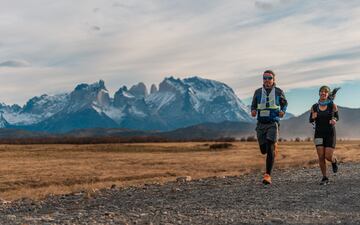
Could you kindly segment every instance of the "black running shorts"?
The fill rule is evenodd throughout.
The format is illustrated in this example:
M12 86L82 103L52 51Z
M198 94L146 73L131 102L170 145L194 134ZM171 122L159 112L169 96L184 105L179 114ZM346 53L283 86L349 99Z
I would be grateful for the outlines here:
M334 134L329 134L325 135L319 134L315 134L314 141L314 142L316 146L321 146L325 147L334 148L336 147L336 135Z

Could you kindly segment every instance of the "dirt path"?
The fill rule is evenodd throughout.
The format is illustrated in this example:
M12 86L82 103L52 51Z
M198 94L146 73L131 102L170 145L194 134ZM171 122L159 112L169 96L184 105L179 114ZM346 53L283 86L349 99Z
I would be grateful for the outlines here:
M335 176L331 173L330 177L331 183L326 186L318 185L320 178L319 168L276 170L273 176L274 184L269 187L264 187L260 182L261 174L255 173L238 177L210 178L183 183L173 182L162 185L151 185L140 188L131 187L123 189L114 188L104 189L91 194L85 193L76 193L67 195L53 196L38 202L25 199L0 205L0 220L2 224L360 224L360 164L347 163L341 165L339 173Z

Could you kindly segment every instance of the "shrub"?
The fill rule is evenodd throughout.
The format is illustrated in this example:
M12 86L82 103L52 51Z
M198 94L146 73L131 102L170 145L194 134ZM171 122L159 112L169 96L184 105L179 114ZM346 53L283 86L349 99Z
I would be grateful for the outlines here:
M250 142L254 142L258 140L257 139L255 136L248 136L246 140L246 141Z
M216 144L212 144L208 147L211 149L227 149L233 146L233 144L229 143L214 143Z

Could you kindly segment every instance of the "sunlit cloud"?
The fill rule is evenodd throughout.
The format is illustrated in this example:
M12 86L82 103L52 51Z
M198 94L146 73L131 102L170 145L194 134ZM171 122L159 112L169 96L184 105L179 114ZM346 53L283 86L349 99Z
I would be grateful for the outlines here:
M44 93L56 93L60 91L69 91L79 82L94 82L100 79L104 79L109 90L113 93L122 85L131 85L142 81L149 85L160 82L165 76L173 75L182 78L193 75L225 82L234 89L240 98L251 96L255 88L261 86L261 73L266 69L273 69L277 74L277 84L286 90L318 85L322 83L340 82L360 79L360 68L359 64L360 50L358 43L360 39L360 3L356 0L341 1L331 0L325 1L295 0L267 0L245 1L229 0L225 1L209 0L192 1L188 0L175 1L155 0L151 1L129 0L108 1L92 0L84 2L66 0L57 2L42 0L27 2L16 0L4 3L0 9L0 28L2 32L0 40L0 75L4 84L14 90L0 89L0 101L8 103L23 103L32 96ZM40 79L41 81L29 88L29 80ZM23 90L15 95L15 90Z

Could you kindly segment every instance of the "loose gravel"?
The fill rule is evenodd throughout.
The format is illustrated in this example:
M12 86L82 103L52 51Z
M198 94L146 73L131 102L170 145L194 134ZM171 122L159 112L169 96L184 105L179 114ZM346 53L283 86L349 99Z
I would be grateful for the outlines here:
M265 187L261 182L261 174L255 172L247 175L232 177L218 177L196 180L192 180L188 177L161 185L145 185L141 187L134 187L120 188L114 187L100 190L93 193L81 192L57 196L50 196L41 201L22 199L12 202L3 202L0 206L0 224L143 224L262 224L360 224L360 164L349 163L340 165L339 172L336 176L329 171L330 184L323 186L319 185L321 177L319 168L298 168L275 170L273 176L273 184Z

